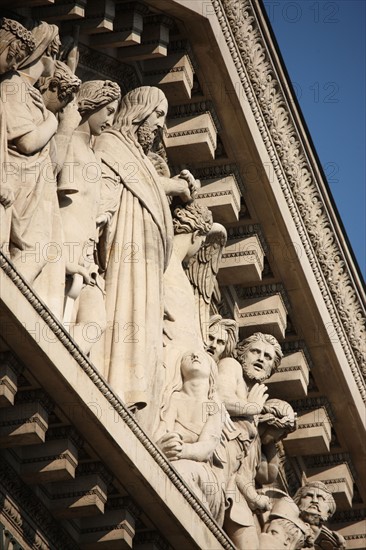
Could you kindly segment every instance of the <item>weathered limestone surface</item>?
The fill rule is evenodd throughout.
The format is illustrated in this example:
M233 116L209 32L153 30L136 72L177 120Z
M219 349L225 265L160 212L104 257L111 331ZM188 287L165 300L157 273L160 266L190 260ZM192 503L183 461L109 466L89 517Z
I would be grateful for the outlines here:
M25 7L17 0L14 16L24 23L7 18L0 19L0 150L1 154L0 221L1 268L0 449L1 483L0 542L39 548L167 548L249 548L253 550L347 548L341 533L326 526L338 507L338 514L362 501L355 472L362 464L355 450L360 433L349 443L341 404L348 403L351 388L358 388L349 413L357 419L363 388L361 373L360 314L357 305L346 307L335 263L344 264L336 250L331 263L309 224L297 226L296 209L311 219L307 194L290 171L303 154L300 144L290 161L283 144L273 130L272 111L266 112L272 75L268 75L262 35L253 42L262 54L261 98L256 106L258 67L248 41L258 26L250 0L213 0L211 12L196 14L196 7L170 1L163 13L154 0L137 3L36 1ZM312 456L333 456L349 444L356 461L311 461ZM83 84L77 76L80 35L83 47L95 53L95 65L84 57L80 71L88 78ZM361 536L353 524L344 531L355 549ZM314 193L311 202L327 228L324 211ZM263 167L269 158L275 173L272 182ZM188 12L194 15L189 34L186 28ZM307 354L293 344L303 339ZM217 87L206 76L213 70ZM327 406L328 382L333 403ZM236 39L238 47L234 57L230 50ZM127 92L123 97L113 75ZM351 284L348 302L355 303ZM326 378L334 364L334 380ZM197 44L193 50L184 35ZM46 21L26 18L36 14ZM285 342L285 358L279 342Z

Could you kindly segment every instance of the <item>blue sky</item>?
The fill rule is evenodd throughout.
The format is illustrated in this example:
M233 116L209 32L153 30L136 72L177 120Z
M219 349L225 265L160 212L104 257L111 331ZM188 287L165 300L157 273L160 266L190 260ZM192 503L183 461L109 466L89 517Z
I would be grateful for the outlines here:
M366 139L366 0L288 0L263 0L274 32L314 144L324 170L334 199L359 265L365 277L366 269L366 214Z

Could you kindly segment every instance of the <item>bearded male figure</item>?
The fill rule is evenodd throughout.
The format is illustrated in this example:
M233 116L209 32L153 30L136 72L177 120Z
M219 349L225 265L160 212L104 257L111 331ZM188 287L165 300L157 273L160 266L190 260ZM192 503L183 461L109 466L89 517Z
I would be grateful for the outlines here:
M218 362L219 370L219 381L218 386L220 396L230 415L234 417L247 416L253 416L261 413L262 408L268 396L266 392L267 388L263 383L267 380L278 366L282 357L281 347L276 339L270 334L256 333L239 343L236 350L237 360L222 353ZM207 348L208 353L210 348L210 343Z
M104 348L103 365L99 367L119 397L134 411L144 428L149 432L158 412L153 396L160 394L164 384L162 339L164 307L163 300L163 274L169 262L172 250L173 228L167 195L179 195L182 200L191 200L188 182L181 178L172 179L160 176L148 156L149 151L164 124L168 106L165 96L160 89L146 86L131 91L122 100L113 127L107 130L96 140L95 152L101 161L103 182L100 210L103 214L97 220L101 229L104 223L104 233L100 240L99 259L105 270L107 325Z
M325 484L320 481L307 482L307 483L298 490L294 497L294 500L300 511L300 518L305 522L309 524L312 531L315 542L314 543L313 549L317 550L326 549L332 545L333 549L345 550L346 546L346 542L342 535L328 529L325 524L332 516L336 510L335 500Z
M239 474L229 480L227 488L227 495L230 505L226 513L224 529L239 549L250 548L254 550L259 550L259 541L253 512L269 510L269 500L267 496L258 494L255 489L255 479L261 484L273 483L277 477L278 469L276 449L273 441L265 441L265 445L261 445L261 438L257 428L258 416L263 412L268 396L266 392L267 388L263 383L268 379L280 363L282 356L281 348L277 340L271 334L256 333L239 343L236 349L237 360L232 357L224 357L224 349L218 364L219 375L218 380L218 392L230 415L237 430L241 432L243 439L247 438L247 433L251 434L252 442L245 456L242 460ZM286 407L284 401L276 414L282 419ZM290 419L291 429L293 425L293 419ZM284 434L276 434L279 438Z

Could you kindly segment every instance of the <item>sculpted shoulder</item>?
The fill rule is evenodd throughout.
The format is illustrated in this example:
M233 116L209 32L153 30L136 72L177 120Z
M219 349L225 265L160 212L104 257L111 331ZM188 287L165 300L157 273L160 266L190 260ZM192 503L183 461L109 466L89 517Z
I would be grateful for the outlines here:
M222 359L218 362L219 374L230 373L232 376L234 373L239 375L242 376L242 368L240 363L235 359L231 357L227 357Z
M234 395L237 396L239 387L244 384L242 373L242 368L239 362L233 358L228 357L219 361L218 366L218 384L219 394L222 400L226 403L231 400ZM246 389L243 388L244 394L246 394Z

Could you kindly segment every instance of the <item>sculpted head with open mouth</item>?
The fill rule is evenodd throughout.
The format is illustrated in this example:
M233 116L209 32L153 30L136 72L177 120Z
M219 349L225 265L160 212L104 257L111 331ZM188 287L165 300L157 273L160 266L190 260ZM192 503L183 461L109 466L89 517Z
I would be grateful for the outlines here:
M282 352L279 344L273 336L260 333L256 333L240 343L237 349L238 353L238 359L242 366L244 378L249 381L262 382L268 379L279 364L282 357Z

